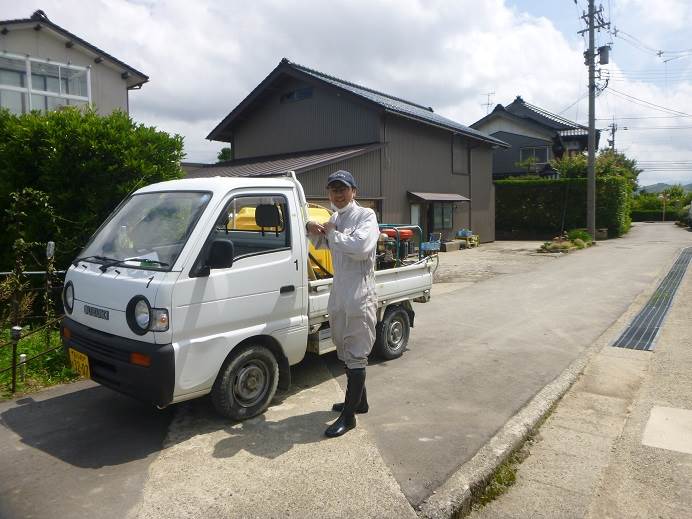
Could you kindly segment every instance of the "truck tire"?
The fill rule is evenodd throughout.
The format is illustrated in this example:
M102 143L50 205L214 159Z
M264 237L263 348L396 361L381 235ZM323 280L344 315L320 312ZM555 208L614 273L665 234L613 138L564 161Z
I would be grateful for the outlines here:
M211 394L212 402L217 412L226 417L240 421L256 416L265 411L276 392L279 376L279 370L277 361L273 353L265 347L260 345L249 345L230 355L224 363L213 386Z
M403 308L397 306L387 308L382 321L377 324L376 329L376 340L374 346L375 354L379 357L386 360L391 360L400 357L407 347L410 331L410 322L408 314Z

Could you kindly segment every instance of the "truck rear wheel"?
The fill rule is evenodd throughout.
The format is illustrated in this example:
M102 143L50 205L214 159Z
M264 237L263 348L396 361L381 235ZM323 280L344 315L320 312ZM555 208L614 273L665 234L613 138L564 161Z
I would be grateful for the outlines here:
M410 331L410 322L408 314L402 307L391 307L386 310L382 321L377 324L376 331L376 340L374 345L374 349L377 356L386 360L391 360L400 357L406 349L408 342Z
M240 421L259 415L266 410L276 392L279 376L279 372L277 360L271 351L262 345L249 345L228 357L222 367L212 388L211 396L214 407L223 416Z

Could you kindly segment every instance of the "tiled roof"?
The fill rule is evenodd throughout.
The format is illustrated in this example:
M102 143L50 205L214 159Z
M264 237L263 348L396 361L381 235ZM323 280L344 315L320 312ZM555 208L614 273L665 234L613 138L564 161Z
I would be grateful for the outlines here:
M583 129L588 131L588 128L575 122L574 122L536 106L525 102L519 95L515 100L503 108L507 111L517 116L527 118L554 129L557 130Z
M439 115L435 113L431 107L427 107L346 81L303 66L289 61L283 61L293 68L377 104L389 111L429 124L442 127L483 141L506 147L507 144L486 134Z
M217 176L230 177L261 176L269 176L284 173L288 171L294 171L298 174L307 171L342 160L366 154L382 147L382 144L367 144L351 147L327 150L314 151L284 155L235 160L201 167L189 172L186 178L200 178Z
M5 31L7 26L33 23L34 24L44 25L67 38L71 41L80 45L88 49L92 52L124 68L128 72L135 75L140 76L143 80L133 82L128 88L132 88L141 85L149 80L148 76L121 61L90 43L77 36L49 20L45 13L40 10L36 10L30 18L20 19L0 20L0 25Z

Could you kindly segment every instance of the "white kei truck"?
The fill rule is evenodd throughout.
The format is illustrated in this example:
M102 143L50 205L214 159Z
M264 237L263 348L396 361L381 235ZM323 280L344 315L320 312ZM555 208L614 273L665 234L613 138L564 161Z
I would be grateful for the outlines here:
M327 301L333 279L315 274L318 270L305 229L309 211L301 185L290 171L283 176L187 179L164 182L141 188L125 199L101 226L67 270L63 292L65 315L61 328L62 341L75 371L105 386L161 408L211 393L212 402L219 413L236 421L249 418L265 411L278 388L289 388L291 366L300 362L307 352L322 354L334 350L328 327ZM390 360L401 355L406 347L414 316L413 303L429 301L434 263L430 257L414 258L376 271L376 288L379 302L376 353Z

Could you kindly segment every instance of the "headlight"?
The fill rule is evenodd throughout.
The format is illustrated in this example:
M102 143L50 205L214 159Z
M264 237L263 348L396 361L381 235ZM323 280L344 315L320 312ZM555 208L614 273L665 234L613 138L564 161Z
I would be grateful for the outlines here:
M136 323L138 327L145 330L149 328L151 317L150 312L150 308L146 300L140 298L135 305L134 310L134 316Z
M126 310L126 319L131 330L138 335L145 335L149 330L149 326L151 322L151 308L147 300L144 296L138 295L133 298L128 304Z
M74 290L73 283L69 280L65 287L63 293L63 303L66 310L68 314L72 314L74 306Z
M126 318L129 326L133 332L139 335L143 335L150 331L162 332L169 330L169 317L167 309L152 308L147 300L144 296L137 295L128 303L126 311Z

